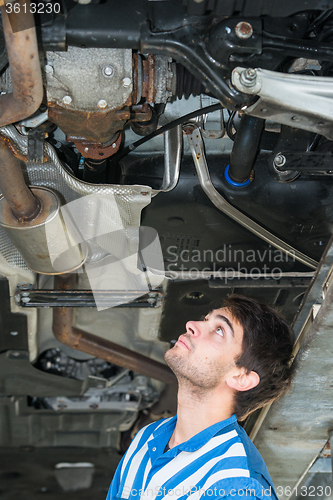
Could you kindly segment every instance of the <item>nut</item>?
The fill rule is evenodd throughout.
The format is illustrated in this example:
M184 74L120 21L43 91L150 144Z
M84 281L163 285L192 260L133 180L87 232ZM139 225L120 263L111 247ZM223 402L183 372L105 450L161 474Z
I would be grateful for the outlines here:
M107 103L104 99L100 99L97 104L97 107L100 109L105 109L107 107Z
M274 165L277 167L282 167L286 162L286 158L285 156L281 154L277 154L274 159Z
M103 76L109 78L113 76L114 74L114 69L112 65L105 65L102 70L102 72Z
M45 73L49 75L52 75L54 71L53 67L51 65L47 64L45 66Z
M247 39L251 37L253 33L253 28L251 24L247 22L243 21L244 22L239 22L235 27L235 32L238 37L242 39Z
M245 86L248 87L253 87L256 83L257 77L257 73L255 69L253 68L246 68L240 75L240 83Z
M72 100L71 96L67 95L65 95L62 100L62 103L67 106L72 104Z
M131 79L128 77L124 77L126 78L123 78L121 82L123 87L126 88L130 86L131 84Z

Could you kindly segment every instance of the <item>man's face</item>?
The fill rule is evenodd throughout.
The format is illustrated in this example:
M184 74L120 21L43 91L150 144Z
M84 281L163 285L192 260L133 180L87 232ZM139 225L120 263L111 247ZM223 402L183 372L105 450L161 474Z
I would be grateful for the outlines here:
M165 355L165 360L172 370L173 370L180 381L184 379L191 382L195 386L207 389L212 389L225 380L226 375L235 368L235 359L242 353L243 327L234 319L226 308L221 308L213 311L207 315L203 321L189 321L186 325L186 333L180 336L174 347L167 351Z

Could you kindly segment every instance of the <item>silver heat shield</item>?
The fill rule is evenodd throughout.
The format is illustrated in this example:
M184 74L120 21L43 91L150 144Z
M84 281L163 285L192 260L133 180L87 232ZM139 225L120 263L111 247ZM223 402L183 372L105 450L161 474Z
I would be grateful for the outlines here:
M142 290L143 294L147 292L150 285L157 286L164 279L138 269L139 228L142 209L150 203L152 190L149 186L94 185L78 180L66 170L59 160L55 151L51 145L45 142L44 153L46 159L45 163L22 162L25 178L28 185L45 187L51 189L61 199L64 218L70 217L74 220L83 240L90 242L90 254L85 265L85 269L93 292L103 289L120 290ZM34 284L36 276L26 265L21 255L2 228L0 228L0 273L10 279L11 294L17 284L17 280ZM19 154L27 157L27 137L20 134L13 125L1 127L0 133L11 141ZM29 354L34 358L35 346ZM151 245L155 256L157 246Z

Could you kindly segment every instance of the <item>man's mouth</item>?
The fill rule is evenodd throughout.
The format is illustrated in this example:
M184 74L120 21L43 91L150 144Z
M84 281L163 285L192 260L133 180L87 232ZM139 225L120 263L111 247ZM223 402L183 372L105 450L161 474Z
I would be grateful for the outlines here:
M188 344L184 335L181 335L178 339L176 343L177 344L187 349L188 350L190 350L190 348Z

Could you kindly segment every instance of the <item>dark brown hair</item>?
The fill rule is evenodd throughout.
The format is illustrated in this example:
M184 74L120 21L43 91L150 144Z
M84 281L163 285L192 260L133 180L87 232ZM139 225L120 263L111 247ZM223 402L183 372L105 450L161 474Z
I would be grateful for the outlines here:
M257 409L276 399L289 387L294 369L291 364L293 344L293 333L286 321L276 310L251 298L234 294L224 300L224 305L229 311L234 319L240 323L243 328L242 354L235 360L236 366L245 368L248 372L254 371L260 376L260 382L256 387L244 392L238 391L235 395L235 405L234 410L239 420L244 420L248 414Z

